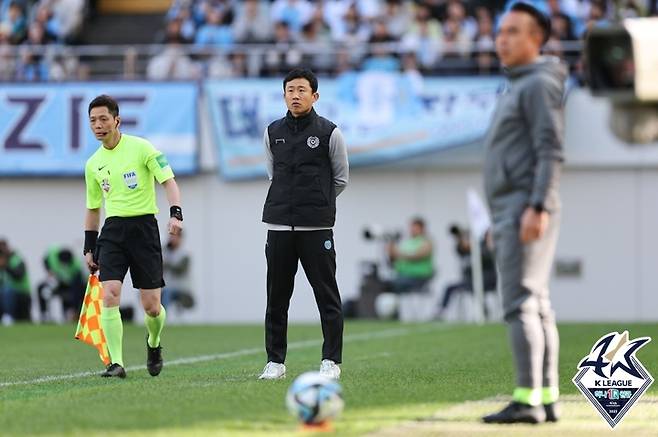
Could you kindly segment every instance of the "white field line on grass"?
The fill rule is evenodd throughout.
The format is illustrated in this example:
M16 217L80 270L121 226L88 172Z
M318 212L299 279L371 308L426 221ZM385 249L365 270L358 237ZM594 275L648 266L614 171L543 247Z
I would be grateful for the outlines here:
M263 347L245 349L229 352L180 358L172 360L165 361L165 366L172 366L198 363L232 358L263 353L264 349ZM371 333L363 333L344 336L344 342L350 342L384 338L401 336L413 333L421 333L444 328L444 325L437 324L413 329L409 328L402 328L392 329ZM100 371L87 371L71 374L46 376L28 380L0 382L0 388L19 385L32 385L57 381L66 380L98 375ZM317 346L323 344L321 339L293 342L288 345L288 350L295 349L300 349ZM145 365L128 366L125 370L130 371L145 369Z

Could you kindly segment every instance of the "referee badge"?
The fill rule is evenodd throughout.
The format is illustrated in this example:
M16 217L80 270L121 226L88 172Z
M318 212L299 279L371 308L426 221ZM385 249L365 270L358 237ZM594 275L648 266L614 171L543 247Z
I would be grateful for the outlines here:
M123 176L124 181L126 185L129 189L135 189L138 185L136 172L134 171L129 171L131 172L124 173Z
M309 138L308 136L307 143L308 147L312 148L313 149L319 146L319 138L315 136L310 136Z
M332 244L331 240L327 240L324 242L324 246L327 250L331 250L332 246Z

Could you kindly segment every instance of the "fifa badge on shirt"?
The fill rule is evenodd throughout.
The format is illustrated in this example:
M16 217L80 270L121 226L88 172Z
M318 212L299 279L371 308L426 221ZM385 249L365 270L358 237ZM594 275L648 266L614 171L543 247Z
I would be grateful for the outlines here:
M311 136L307 138L307 146L313 149L319 146L319 138L315 136Z
M612 332L601 337L592 348L589 354L582 359L578 366L579 371L573 379L575 385L595 408L611 428L615 427L640 398L653 382L652 377L636 356L637 351L646 344L651 341L651 337L642 337L629 341L628 330L622 333Z
M137 180L137 176L135 171L129 171L131 172L124 173L123 176L124 181L126 185L129 189L134 189L138 186Z

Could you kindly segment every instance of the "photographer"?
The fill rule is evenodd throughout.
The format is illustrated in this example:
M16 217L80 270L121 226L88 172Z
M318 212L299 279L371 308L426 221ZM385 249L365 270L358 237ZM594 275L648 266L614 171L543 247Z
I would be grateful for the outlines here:
M463 292L473 293L473 282L471 258L471 248L469 234L467 230L463 230L457 225L452 225L449 229L450 234L454 237L456 245L455 250L459 258L462 277L460 281L447 286L443 296L437 316L438 319L443 319L448 306L452 298L456 293ZM487 230L480 243L480 247L483 282L483 288L485 292L489 292L496 291L496 285L497 277L493 252L493 243L490 230Z
M54 296L60 296L63 312L66 321L72 322L77 320L84 296L86 284L86 276L83 270L81 262L73 255L72 251L64 247L52 246L47 251L43 260L48 277L37 288L42 321L47 321L49 317L49 300Z
M30 321L30 313L31 301L29 279L24 261L19 255L10 248L6 240L0 238L0 314L3 325L11 325L15 321Z
M389 241L387 249L389 258L396 273L396 277L393 282L393 291L396 293L406 293L416 291L420 291L434 275L433 250L433 245L426 233L425 221L421 218L417 217L410 222L410 238L404 240L398 244L393 241Z
M191 292L190 277L191 258L189 253L182 247L183 233L169 235L169 239L166 246L163 249L163 262L165 285L162 295L162 301L165 308L172 303L179 310L192 308L194 305L194 299Z

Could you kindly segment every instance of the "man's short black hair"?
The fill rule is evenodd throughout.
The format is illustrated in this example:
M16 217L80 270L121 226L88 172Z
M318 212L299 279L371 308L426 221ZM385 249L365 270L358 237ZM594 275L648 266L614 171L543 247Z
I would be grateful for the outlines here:
M549 17L536 8L530 4L521 1L513 4L510 9L510 11L523 12L530 15L535 21L542 31L543 35L543 39L542 43L545 44L548 40L550 36L551 32L551 22Z
M117 102L111 97L107 95L99 95L90 102L88 109L88 116L92 109L96 107L107 107L109 112L113 117L117 117L119 114L119 107Z
M426 227L425 221L422 217L418 216L417 216L412 218L411 223L420 227L420 228L424 230Z
M307 79L311 87L313 93L317 92L318 86L318 81L316 76L310 69L302 68L297 68L290 71L286 76L283 81L283 87L285 93L286 84L291 81L295 79L302 78Z

